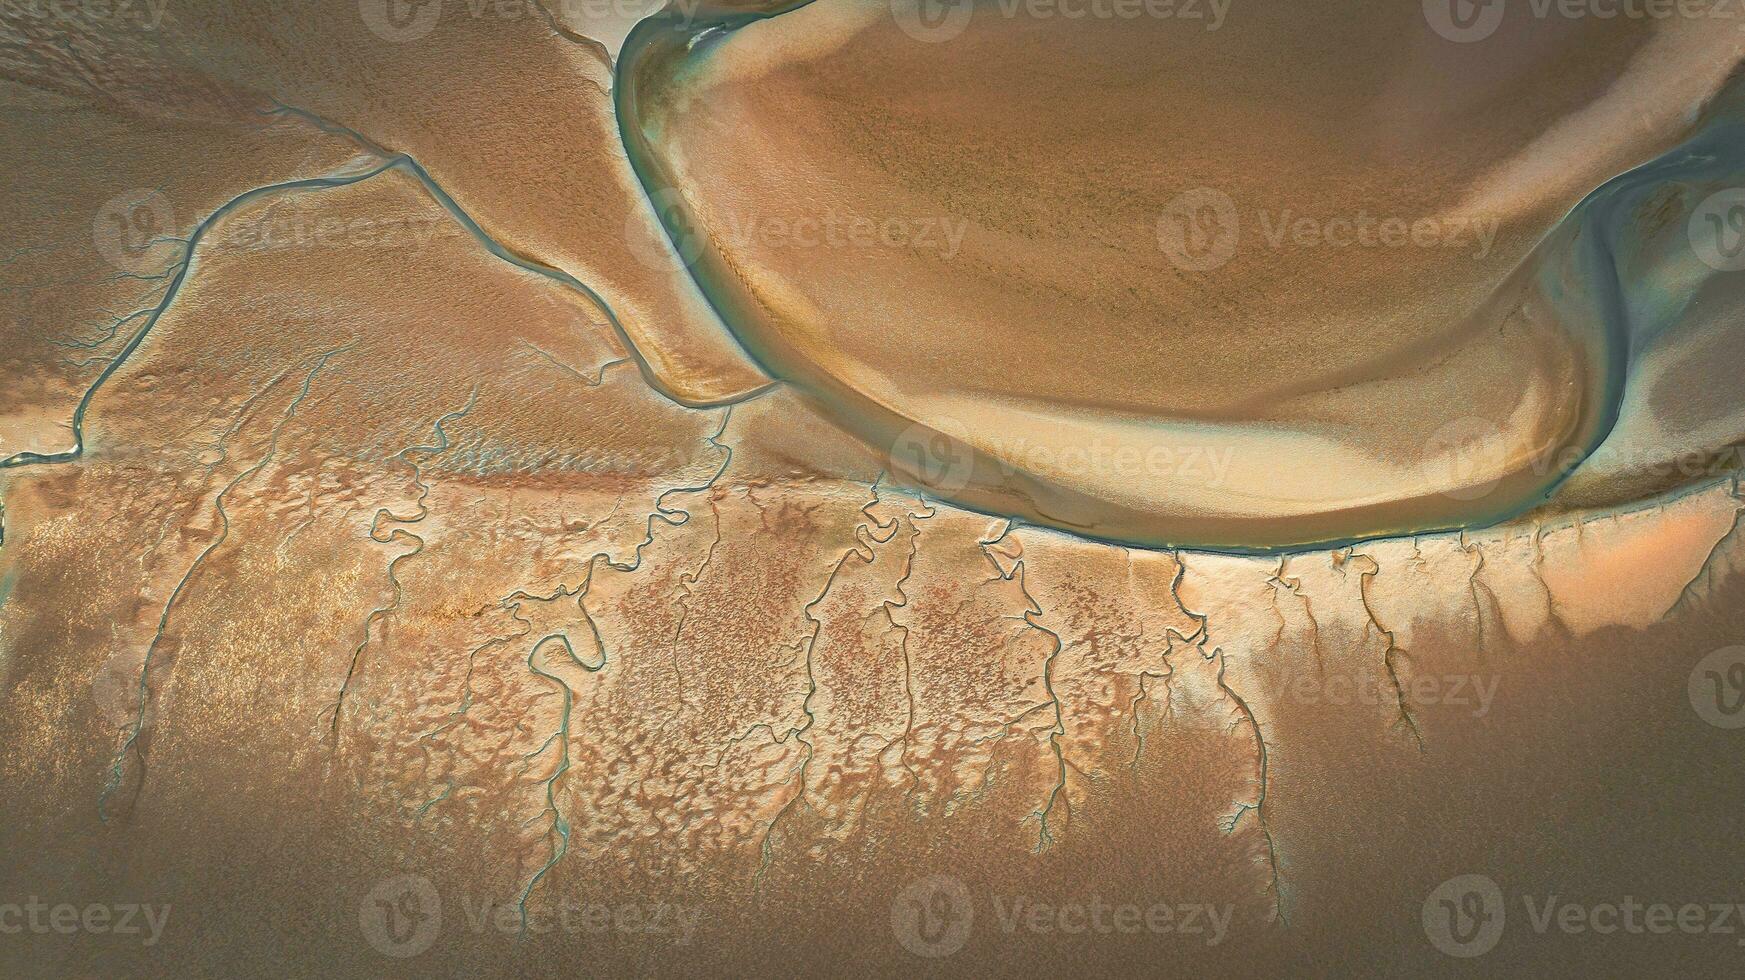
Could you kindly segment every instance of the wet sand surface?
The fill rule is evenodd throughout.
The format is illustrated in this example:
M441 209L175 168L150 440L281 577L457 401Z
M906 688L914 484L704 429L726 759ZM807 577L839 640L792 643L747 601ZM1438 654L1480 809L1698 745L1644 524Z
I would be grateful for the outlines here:
M175 5L158 24L0 15L10 243L0 330L0 973L10 976L948 975L1599 972L1725 969L1737 960L1745 621L1728 244L1691 235L1734 166L1702 140L1735 140L1727 99L1669 117L1642 59L1680 25L1537 24L1455 47L1404 13L1230 10L1218 31L1147 22L1135 31L981 12L949 41L918 41L895 15L816 3L700 45L663 91L647 151L685 180L677 208L620 142L612 50L591 44L585 10L442 4L435 20L381 20L368 2L267 10ZM1493 251L1272 249L1248 231L1218 268L1182 269L1158 235L1176 193L1217 186L1249 213L1503 214ZM961 216L958 252L722 234L730 219L822 218ZM1136 477L1113 440L1155 438L1164 418L1219 428ZM1150 513L1217 535L1191 548L1107 540ZM1619 90L1637 93L1641 126L1603 146L1579 135ZM1462 529L1370 536L1365 508ZM1592 294L1597 239L1620 284L1610 327ZM1566 445L1589 427L1599 444L1568 455L1513 457L1523 439ZM1362 541L1243 555L1308 529ZM1569 209L1611 178L1658 159L1587 209ZM765 305L723 300L724 269ZM707 241L661 230L703 216ZM1030 72L975 71L1027 55Z

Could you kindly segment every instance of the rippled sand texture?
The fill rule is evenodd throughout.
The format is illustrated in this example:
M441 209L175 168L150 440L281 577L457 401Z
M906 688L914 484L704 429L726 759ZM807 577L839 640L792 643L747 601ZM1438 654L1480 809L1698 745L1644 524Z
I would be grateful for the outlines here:
M1642 221L1594 227L1607 198L1565 214L1632 154L1643 160L1678 136L1640 106L1670 104L1684 125L1721 79L1707 67L1736 42L1681 53L1701 81L1674 92L1639 69L1665 53L1643 21L1591 21L1580 29L1529 21L1507 44L1454 45L1433 36L1415 4L1273 4L1159 19L1001 17L998 4L935 26L875 4L830 0L745 26L728 15L645 23L627 43L618 96L633 151L672 225L697 238L695 269L747 346L776 371L821 394L844 423L884 445L942 435L972 461L943 479L919 466L914 477L966 504L1121 541L1257 549L1489 523L1540 503L1568 470L1544 461L1586 455L1610 431L1631 352L1616 310L1611 253L1631 248ZM1699 199L1689 164L1638 182L1678 235ZM1612 101L1639 107L1628 133L1551 139L1572 115ZM1726 445L1742 436L1735 385L1712 397L1727 422L1704 433ZM1456 459L1461 426L1481 425L1495 443L1478 464ZM1183 459L1229 451L1216 471ZM1704 337L1737 334L1711 322ZM1506 197L1488 186L1511 174Z
M1243 10L1209 39L978 20L949 44L914 41L889 11L837 11L823 1L698 46L696 68L651 84L646 153L684 179L684 206L652 207L619 139L612 62L585 10L443 4L435 21L371 21L371 5L171 6L156 27L0 10L8 262L0 282L0 976L91 976L1148 975L1693 969L1707 976L1738 962L1737 936L1536 933L1519 898L1739 903L1740 735L1703 686L1745 633L1739 479L1717 452L1737 440L1732 279L1688 252L1693 200L1728 185L1729 107L1663 112L1704 61L1670 80L1642 54L1684 39L1615 28L1493 45L1491 75L1392 16ZM1505 212L1494 255L1238 251L1198 276L1169 263L1155 226L1189 184L1219 185L1244 208ZM1200 513L1192 486L1116 485L1107 470L1005 473L986 445L967 475L956 449L989 433L1062 449L1156 437L1196 411L1211 449L1264 445L1265 483L1233 483ZM1261 555L1127 545L1042 525L1040 513L1243 531L1220 548L1353 533L1358 494L1370 519L1496 520L1568 476L1553 504L1496 525ZM754 217L948 213L969 228L949 260L894 248L725 241L713 232L740 207ZM1449 417L1562 444L1598 425L1613 450L1523 476L1418 459ZM1473 962L1439 952L1424 920L1441 883L1471 873L1496 879L1511 901L1502 944ZM8 908L31 902L168 906L162 935L18 929ZM1212 910L1192 932L1071 930L1036 904ZM1591 308L1599 259L1619 270L1616 325ZM1188 55L1274 64L1270 73L1180 69ZM943 445L902 432L944 417L964 427ZM1023 52L1033 66L995 87L990 67ZM1420 497L1434 472L1460 477L1462 493ZM1632 127L1610 126L1613 90L1628 92ZM709 242L660 231L704 217ZM744 296L715 292L729 266L743 273ZM1034 110L973 111L996 94ZM1114 114L1147 139L1112 141Z

